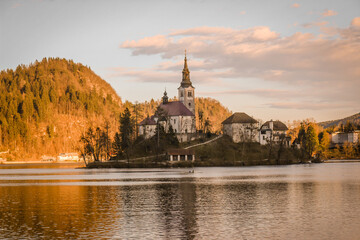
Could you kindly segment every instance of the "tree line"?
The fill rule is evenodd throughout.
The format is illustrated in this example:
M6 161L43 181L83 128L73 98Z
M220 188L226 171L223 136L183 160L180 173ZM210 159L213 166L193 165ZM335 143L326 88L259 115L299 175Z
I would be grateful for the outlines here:
M129 164L130 157L138 157L151 154L159 154L165 152L170 146L175 148L179 146L179 142L170 124L166 132L163 122L166 123L168 119L167 113L162 108L158 107L155 114L159 119L158 123L156 126L154 136L149 139L143 139L145 137L136 135L137 127L137 123L129 108L125 108L124 112L120 114L119 121L119 127L113 138L112 142L108 133L109 126L107 122L103 128L97 127L95 128L89 127L86 132L81 136L80 141L82 145L79 150L86 164L89 161L95 161L95 162L111 160L127 160Z
M332 127L325 129L313 122L307 121L302 121L299 127L289 131L297 132L296 137L293 142L293 146L299 146L302 152L304 160L305 159L315 158L319 159L342 158L355 158L360 157L360 141L356 142L358 143L345 142L342 146L338 144L331 144L332 133L338 131L346 133L351 133L360 128L360 127L348 121L345 125L342 124L336 127Z

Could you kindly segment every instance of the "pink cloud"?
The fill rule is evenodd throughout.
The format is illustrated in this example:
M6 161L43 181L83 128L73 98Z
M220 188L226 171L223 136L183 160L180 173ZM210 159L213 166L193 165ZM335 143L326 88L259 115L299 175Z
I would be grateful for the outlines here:
M351 23L351 26L356 27L360 27L360 17L357 17L353 19Z
M330 10L328 10L328 9L324 11L321 15L324 17L334 16L338 14L336 11Z
M253 35L252 35L254 39L260 40L262 41L266 41L270 40L275 39L279 36L279 34L274 32L269 29L269 27L263 26L259 27L257 27L253 29Z
M300 4L296 3L295 3L291 6L294 8L299 8L300 6Z

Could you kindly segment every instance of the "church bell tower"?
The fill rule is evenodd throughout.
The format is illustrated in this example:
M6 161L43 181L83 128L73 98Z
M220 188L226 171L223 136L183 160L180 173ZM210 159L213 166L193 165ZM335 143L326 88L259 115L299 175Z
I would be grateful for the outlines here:
M180 87L178 89L178 93L179 101L182 102L195 116L195 94L194 89L196 89L192 86L192 82L190 80L190 72L187 65L186 51L185 49L184 67L182 73L182 79Z

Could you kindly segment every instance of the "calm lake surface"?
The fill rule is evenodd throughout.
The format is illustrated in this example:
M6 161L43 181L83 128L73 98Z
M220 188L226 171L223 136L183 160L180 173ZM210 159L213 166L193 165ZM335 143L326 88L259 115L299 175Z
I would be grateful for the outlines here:
M189 169L103 169L97 170L66 168L43 168L39 165L23 168L0 165L0 239L360 239L360 163L333 163L321 164L262 167L196 168L194 173L189 173Z

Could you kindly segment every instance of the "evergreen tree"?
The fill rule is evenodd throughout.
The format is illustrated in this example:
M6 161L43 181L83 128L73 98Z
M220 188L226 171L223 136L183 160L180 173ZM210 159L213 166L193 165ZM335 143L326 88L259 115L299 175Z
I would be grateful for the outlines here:
M168 132L166 135L166 142L171 146L177 147L179 146L179 142L177 138L173 129L172 125L170 124Z
M305 123L301 123L301 124L298 134L298 141L303 149L304 147L305 149L306 141L306 137L305 139L306 132L304 124Z
M355 130L355 126L352 122L348 121L347 121L344 127L344 132L348 133L356 131Z
M311 124L310 123L306 131L305 136L306 141L305 142L305 150L307 153L309 157L313 157L312 156L315 150L316 151L319 144L318 137L315 130L314 126Z
M132 143L132 139L134 128L134 123L131 117L131 113L127 107L122 115L121 113L120 120L120 125L119 129L120 135L121 144L120 142L121 149L125 154L126 157L129 161L130 148L131 150Z
M208 138L211 137L211 123L209 119L210 118L207 118L204 123L204 131L206 134L206 135Z

